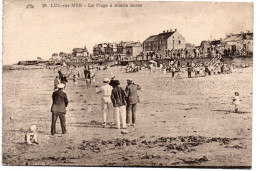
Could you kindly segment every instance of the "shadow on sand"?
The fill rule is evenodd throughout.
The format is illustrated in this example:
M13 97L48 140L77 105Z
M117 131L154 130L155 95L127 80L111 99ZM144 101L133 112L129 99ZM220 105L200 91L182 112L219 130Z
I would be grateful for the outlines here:
M112 126L114 125L109 125L103 126L101 122L99 122L92 120L94 121L89 122L91 123L81 122L68 123L66 124L71 126L78 127L86 127L101 128L107 128L116 129Z
M229 110L211 110L213 111L222 112L229 113L242 114L250 113L251 112L247 112L241 111L237 112Z

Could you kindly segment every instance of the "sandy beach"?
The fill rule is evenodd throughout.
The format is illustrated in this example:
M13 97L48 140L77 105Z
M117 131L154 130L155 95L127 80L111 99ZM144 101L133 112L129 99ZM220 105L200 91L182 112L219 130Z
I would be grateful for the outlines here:
M68 134L62 135L59 120L57 126L58 134L53 137L50 136L52 95L53 91L53 81L57 73L52 70L3 70L3 110L2 145L3 165L61 165L94 166L149 166L184 167L251 167L252 130L253 68L235 69L232 74L223 74L187 79L187 73L181 73L179 78L172 79L170 73L163 75L159 69L152 74L147 70L142 70L138 73L126 73L118 67L110 67L107 71L96 71L96 81L93 86L87 87L82 75L78 82L78 86L74 86L71 77L65 91L69 100L69 104L67 108L66 121ZM135 127L128 127L130 134L121 134L120 130L108 127L102 128L102 113L100 105L100 96L95 93L95 85L101 85L104 78L114 74L120 80L121 86L125 88L127 78L131 78L143 88L139 91L140 101L137 109L138 119ZM38 128L39 145L28 145L24 143L24 134L31 124L36 124ZM231 104L235 91L240 92L241 105L239 114L229 111L234 108ZM108 116L108 121L112 121L112 112ZM80 72L83 76L83 68Z

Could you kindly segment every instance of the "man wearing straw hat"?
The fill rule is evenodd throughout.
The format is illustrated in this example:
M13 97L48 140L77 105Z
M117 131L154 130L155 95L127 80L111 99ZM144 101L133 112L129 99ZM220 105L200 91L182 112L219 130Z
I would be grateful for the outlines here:
M64 89L65 85L63 84L58 84L57 86L58 90L54 92L53 91L52 99L53 101L51 109L52 114L52 118L51 133L53 136L56 132L56 123L58 116L60 119L60 121L62 130L62 134L65 134L66 132L66 127L65 123L66 121L65 116L66 112L66 108L68 104L67 94L62 91Z
M107 122L107 116L106 109L108 109L111 113L112 109L112 102L110 98L112 92L112 88L113 89L111 85L109 85L110 80L108 79L110 78L104 78L103 83L105 84L99 88L96 88L96 92L102 94L101 101L101 105L103 113L103 121L104 121L102 125L105 126L106 126Z

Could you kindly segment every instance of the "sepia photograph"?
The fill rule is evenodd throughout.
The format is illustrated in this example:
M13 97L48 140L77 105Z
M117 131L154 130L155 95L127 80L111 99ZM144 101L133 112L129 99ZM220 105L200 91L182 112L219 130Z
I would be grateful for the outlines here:
M141 1L77 0L3 0L2 37L2 159L2 166L63 166L100 167L143 167L248 169L252 169L252 139L253 87L254 25L254 2L235 2L155 1Z

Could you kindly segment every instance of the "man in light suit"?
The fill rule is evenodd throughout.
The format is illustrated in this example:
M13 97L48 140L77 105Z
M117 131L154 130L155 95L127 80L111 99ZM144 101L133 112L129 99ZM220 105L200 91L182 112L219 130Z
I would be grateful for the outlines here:
M130 124L130 118L132 118L132 124L130 125L134 126L136 121L136 114L137 104L139 101L139 97L137 93L137 90L140 90L141 88L139 85L135 84L134 84L132 79L128 79L127 82L128 85L127 85L125 90L127 98L126 100L127 104L126 109L127 112L126 121L127 124ZM132 114L131 116L130 114L130 110Z
M51 109L52 114L52 118L51 133L53 136L56 132L56 123L58 116L60 119L60 121L62 130L62 134L65 134L66 132L66 126L65 122L66 122L65 116L66 112L66 108L68 104L68 101L66 93L65 93L61 90L64 89L65 85L63 84L58 84L57 86L58 90L54 92L53 91L52 99L53 101Z

